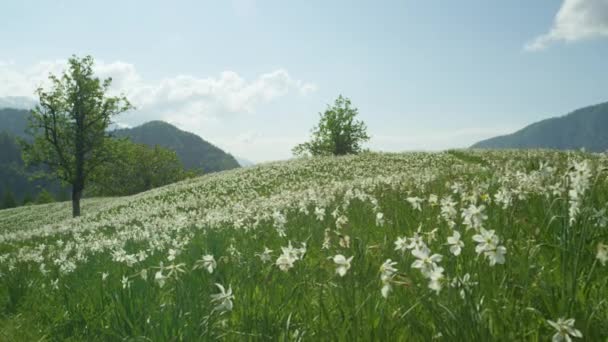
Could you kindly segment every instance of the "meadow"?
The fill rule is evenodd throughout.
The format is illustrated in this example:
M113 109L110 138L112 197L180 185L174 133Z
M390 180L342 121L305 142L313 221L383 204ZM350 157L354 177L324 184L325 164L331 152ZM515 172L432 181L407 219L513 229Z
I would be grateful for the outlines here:
M533 341L608 341L608 155L579 152L529 151L466 151L431 153L380 154L367 152L356 156L296 159L206 175L128 197L84 199L82 216L73 220L68 202L0 210L0 341L202 341L206 340L349 341Z

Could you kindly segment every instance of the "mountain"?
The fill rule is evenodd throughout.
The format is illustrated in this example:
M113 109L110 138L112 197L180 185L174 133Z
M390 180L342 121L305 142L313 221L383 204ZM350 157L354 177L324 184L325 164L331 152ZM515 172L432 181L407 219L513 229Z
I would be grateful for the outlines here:
M12 193L19 202L23 201L24 199L37 197L40 192L45 189L59 199L67 199L67 190L62 188L58 181L46 179L31 179L37 172L44 169L40 167L26 168L21 157L21 148L17 142L17 138L26 138L25 130L27 126L27 118L30 110L6 108L0 110L0 195L8 191Z
M11 191L20 203L25 198L35 197L45 188L56 197L62 199L67 198L67 189L62 189L58 181L41 179L32 181L30 177L42 168L34 168L26 169L21 158L21 150L16 138L26 138L27 117L29 116L29 110L9 108L0 109L0 197L7 191ZM240 167L238 162L230 155L194 134L182 131L167 123L160 121L155 121L130 129L120 129L113 132L116 137L129 137L133 142L146 144L150 146L159 145L175 151L182 162L187 169L201 169L205 172L212 172L231 169Z
M145 144L151 146L158 145L175 151L178 157L187 170L201 169L206 173L238 168L240 165L233 156L229 154L198 136L192 133L183 131L172 125L162 121L151 121L140 126L132 128L119 129L112 132L115 137L129 137L133 142Z
M235 158L241 167L245 167L254 166L256 163L247 159L236 156Z
M0 108L22 109L29 110L35 107L37 103L33 98L21 96L9 96L7 97L0 97Z
M29 114L30 110L20 109L8 108L0 109L0 132L5 132L18 137L25 137L26 135L25 131L27 126L27 118Z
M544 148L565 150L585 148L589 152L602 152L608 150L608 102L606 102L576 110L564 116L547 119L532 124L512 134L492 138L478 142L471 147L483 149L528 148Z

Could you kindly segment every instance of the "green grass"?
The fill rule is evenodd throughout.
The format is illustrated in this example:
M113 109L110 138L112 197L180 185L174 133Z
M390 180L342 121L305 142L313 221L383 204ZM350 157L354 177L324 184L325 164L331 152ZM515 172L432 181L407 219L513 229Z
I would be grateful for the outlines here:
M599 242L608 243L608 231L597 211L607 208L608 186L603 168L608 165L605 156L542 151L456 152L436 154L366 154L355 157L312 159L270 164L201 177L132 197L90 200L85 205L85 216L76 220L68 219L68 203L0 211L0 324L2 340L92 341L305 340L413 340L479 341L548 340L556 332L546 321L572 317L585 340L602 341L608 337L608 269L596 257ZM429 288L429 280L411 264L417 259L409 252L396 251L394 242L400 237L412 237L418 229L430 251L443 255L444 275L439 293ZM505 263L492 266L484 256L476 254L473 237L481 228L467 228L460 214L473 203L485 206L483 228L495 231L506 251ZM570 225L568 194L572 162L587 160L592 175L580 198L580 212ZM306 254L284 273L274 263L290 240L295 248L306 242ZM218 292L217 282L234 292L233 310L218 313L209 297ZM391 279L392 291L384 299L379 267L389 258L396 262L397 273ZM431 193L440 199L451 196L455 203L454 229L441 214L443 205L429 202ZM164 267L183 264L184 273L168 279L162 288L154 279L162 261ZM338 253L353 258L345 277L338 276L332 257ZM192 268L204 254L213 254L218 265L213 273ZM460 255L452 255L446 242L456 228L465 244ZM494 198L501 189L513 196L512 204L504 206ZM470 274L471 287L452 287L453 280ZM258 255L267 247L273 250L270 262L262 262ZM406 199L413 197L424 199L419 212ZM315 216L315 208L326 209L322 221ZM384 224L377 224L377 213L383 213ZM137 254L141 260L130 264L129 257ZM128 276L130 285L123 288L122 278ZM539 171L543 162L554 168Z

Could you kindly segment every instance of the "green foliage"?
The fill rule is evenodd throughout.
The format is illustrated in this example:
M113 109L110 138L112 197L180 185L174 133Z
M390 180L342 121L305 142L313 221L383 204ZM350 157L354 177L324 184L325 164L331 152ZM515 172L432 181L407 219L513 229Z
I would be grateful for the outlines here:
M572 341L604 341L608 333L608 279L598 246L608 241L608 217L605 210L608 197L607 157L587 154L528 151L454 151L450 153L366 154L336 158L312 158L277 163L201 177L133 197L87 199L83 203L90 215L71 221L65 202L0 212L0 248L6 257L0 268L0 339L10 341L66 340L227 341L258 340L281 341L549 341L557 331L547 321L574 318L574 326L584 337ZM436 261L443 271L440 291L429 288L429 279L413 264L421 258L395 243L404 238L413 245L417 241L443 257ZM466 218L471 206L478 208L481 225L497 234L495 244L506 247L505 263L489 264L487 251L477 251L481 241L475 238L481 228L469 228ZM232 289L234 308L226 312L215 310L216 282ZM292 248L306 250L288 271L281 270L275 263ZM206 253L214 256L218 266L211 272L195 267ZM335 255L353 259L344 277L336 272ZM464 245L456 256L448 241L459 230ZM387 259L397 262L395 275L384 277L381 268ZM581 207L577 216L570 213L573 198ZM381 290L386 282L392 289L385 298ZM265 247L272 251L263 259Z
M2 199L2 203L0 205L0 209L4 209L13 208L17 206L17 202L15 199L14 194L10 191L6 191Z
M474 144L471 148L547 148L564 150L565 149L579 149L584 148L588 151L597 152L605 152L608 148L608 106L608 102L579 109L565 116L548 119L534 123L512 134L491 138Z
M36 199L36 204L43 204L55 202L55 199L51 193L45 189L42 189L40 193L38 195Z
M94 75L93 68L94 62L92 57L88 56L81 59L74 56L69 59L69 68L59 77L50 74L51 90L38 89L39 105L33 110L29 120L29 132L33 137L33 143L24 142L23 157L28 164L45 164L52 170L58 179L72 186L73 216L80 216L80 199L88 177L95 169L109 158L108 150L106 146L107 136L106 131L113 117L132 108L125 96L109 97L106 94L111 84L111 77L102 81Z
M179 181L193 175L193 173L185 171L175 152L158 146L151 148L142 144L136 144L126 139L113 139L106 142L111 153L111 159L106 163L100 166L91 176L90 193L96 196L120 196L134 194Z
M23 197L21 204L22 205L26 205L30 204L34 202L34 200L29 192L26 192Z
M329 106L325 112L320 114L320 121L317 126L313 128L311 141L298 145L292 149L295 155L310 155L314 156L327 155L339 155L356 154L362 151L361 144L371 139L366 133L367 128L364 122L356 120L358 110L351 106L351 101L341 95L335 101L334 106Z
M206 173L238 168L239 164L232 155L228 154L219 148L206 141L194 134L180 130L174 126L162 121L151 121L140 126L128 129L120 129L113 132L113 135L120 138L128 138L135 143L144 144L150 147L159 146L175 151L179 159L186 169L197 172L203 171Z

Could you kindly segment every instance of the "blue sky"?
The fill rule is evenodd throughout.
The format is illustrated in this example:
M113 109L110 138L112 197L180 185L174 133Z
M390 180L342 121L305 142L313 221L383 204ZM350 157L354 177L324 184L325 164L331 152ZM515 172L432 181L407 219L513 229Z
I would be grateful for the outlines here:
M608 100L608 0L414 1L144 1L9 1L0 2L0 96L31 96L36 85L43 85L48 72L60 73L69 55L94 55L101 75L115 78L115 91L125 92L139 108L116 119L123 125L136 125L152 119L163 119L195 133L238 156L257 161L289 158L292 146L306 139L320 112L340 94L350 97L370 129L372 149L389 151L432 150L467 146L480 139L512 131L535 121Z

